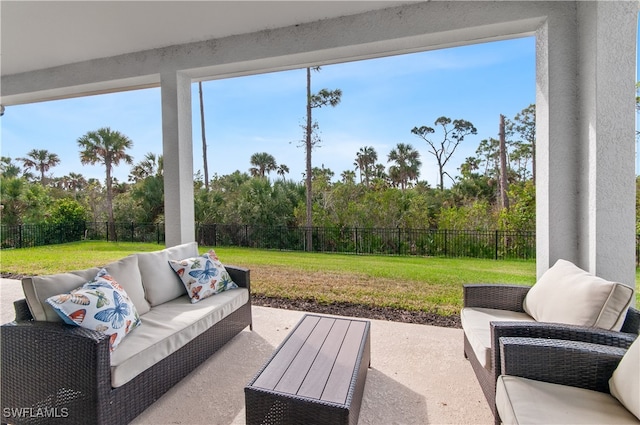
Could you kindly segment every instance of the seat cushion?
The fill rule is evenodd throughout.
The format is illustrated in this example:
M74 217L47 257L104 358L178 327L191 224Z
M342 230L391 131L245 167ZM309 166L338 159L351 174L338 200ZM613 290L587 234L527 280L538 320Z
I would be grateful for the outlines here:
M226 291L205 299L195 304L191 303L190 299L186 294L175 299L154 307L147 313L141 316L142 326L131 331L111 355L111 377L112 387L118 387L126 383L145 370L179 349L249 301L249 294L247 288L238 288Z
M532 380L520 377L508 376L500 376L497 381L496 396L496 407L503 424L638 424L640 421L610 394L573 387Z
M488 369L491 367L491 338L490 321L534 321L534 319L527 314L522 312L515 312L511 311L485 308L466 307L461 310L461 323L465 334L470 343L477 358L481 365Z
M632 413L640 420L640 339L636 339L634 343L629 348L614 372L609 382L611 394L615 397Z
M178 260L199 255L196 241L157 251L134 254L138 257L138 264L144 289L146 299L151 307L159 305L177 298L186 294L186 290L181 281L169 265L169 260Z
M528 293L523 301L523 309L537 321L550 322L596 327L609 330L620 331L629 306L633 299L633 288L620 283L607 281L583 270L566 260L558 260L551 268L546 271Z

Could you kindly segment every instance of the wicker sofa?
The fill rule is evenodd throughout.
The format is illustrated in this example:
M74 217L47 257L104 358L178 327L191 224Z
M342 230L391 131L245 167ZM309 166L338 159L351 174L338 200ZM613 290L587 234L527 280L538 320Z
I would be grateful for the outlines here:
M239 288L227 290L194 303L177 273L169 265L167 261L199 256L197 244L193 242L154 252L134 254L104 267L47 276L38 276L23 279L24 300L16 301L16 321L1 326L1 395L2 421L10 423L124 424L129 422L242 330L252 325L249 270L225 265L227 273ZM116 348L112 349L112 338L102 332L64 323L57 312L45 301L55 294L67 293L89 281L103 269L119 284L135 308L141 324L124 336Z
M564 340L595 342L606 345L628 348L640 332L640 311L630 306L633 298L633 291L619 284L614 284L616 289L622 290L624 296L614 296L613 286L602 292L589 295L587 288L589 284L604 284L600 279L581 270L562 260L544 274L533 287L512 285L464 285L461 318L464 335L464 356L468 358L497 423L500 419L495 402L496 384L500 371L499 337L554 338ZM540 312L530 305L527 309L527 301L533 288L551 290L550 299L540 303L549 317L553 307L566 315L566 320L551 314L554 320L541 320L531 316L529 311L540 318ZM603 303L616 299L617 305L605 314L602 309L580 318L587 321L578 326L571 314L577 308L586 313L587 308L581 305L581 299L594 303L599 297ZM567 283L578 285L579 294L557 293Z
M500 342L502 372L497 381L496 403L499 414L504 424L550 424L554 423L589 424L621 423L630 424L640 424L640 340L636 340L628 349L590 343L551 339L503 337Z

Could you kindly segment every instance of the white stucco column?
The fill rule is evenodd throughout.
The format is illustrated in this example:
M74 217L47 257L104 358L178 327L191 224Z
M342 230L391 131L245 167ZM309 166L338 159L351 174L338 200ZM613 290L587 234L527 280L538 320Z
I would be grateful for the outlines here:
M163 144L164 176L164 193L166 246L173 246L195 240L193 173L193 162L191 104L191 79L184 74L173 72L161 73L161 89Z
M610 2L576 2L550 16L537 32L537 257L537 271L538 277L561 257L601 277L635 286L635 107L636 40L638 3L629 1Z
M578 246L579 242L579 212L582 201L578 185L580 161L580 147L578 143L578 122L577 88L575 82L577 71L575 4L567 4L564 11L550 15L536 33L536 168L536 254L537 272L538 278L560 258L579 264Z
M587 265L589 271L604 278L621 282L635 287L635 116L636 49L638 3L629 1L601 2L578 2L579 76L578 80L580 113L580 140L587 148L586 169L582 181L587 183L586 188L588 203L584 208L588 211L586 236L580 246L581 258Z

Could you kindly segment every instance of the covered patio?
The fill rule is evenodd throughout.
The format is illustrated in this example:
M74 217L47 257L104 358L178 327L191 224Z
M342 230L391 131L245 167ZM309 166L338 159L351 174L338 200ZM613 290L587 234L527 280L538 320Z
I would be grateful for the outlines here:
M492 424L493 417L469 363L462 354L462 330L415 324L371 320L371 368L368 372L360 415L359 424ZM131 424L212 424L221 425L245 423L244 397L243 389L305 312L253 306L254 331L246 329L211 357L135 419ZM0 312L2 324L13 320L12 301L24 297L20 281L3 279L0 282Z
M635 1L470 1L302 2L91 2L36 2L4 1L0 4L2 56L0 102L10 115L12 105L150 87L161 87L165 196L166 239L168 247L195 240L191 87L194 82L343 62L532 35L536 35L536 61L537 273L539 277L561 257L598 276L635 287L635 102L637 21L640 4ZM372 320L372 368L368 373L360 424L493 423L493 417L470 366L463 356L462 330ZM304 313L253 306L254 332L244 331L137 418L133 423L244 423L243 387ZM21 296L18 282L1 282L2 323L13 320L10 303ZM215 369L227 373L212 384L208 371Z

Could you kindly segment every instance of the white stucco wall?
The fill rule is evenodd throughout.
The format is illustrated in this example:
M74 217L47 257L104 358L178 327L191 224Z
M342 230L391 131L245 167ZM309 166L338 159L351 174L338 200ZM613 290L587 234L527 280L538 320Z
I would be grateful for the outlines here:
M630 160L635 157L635 107L636 51L638 4L634 2L578 2L578 38L579 42L578 85L578 102L580 106L579 138L582 149L582 166L580 172L580 190L582 194L580 241L580 262L593 273L608 279L635 284L635 268L628 267L635 259L635 161Z

